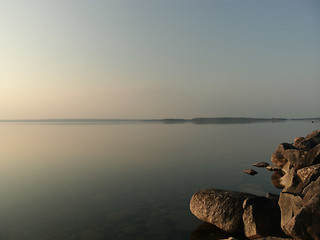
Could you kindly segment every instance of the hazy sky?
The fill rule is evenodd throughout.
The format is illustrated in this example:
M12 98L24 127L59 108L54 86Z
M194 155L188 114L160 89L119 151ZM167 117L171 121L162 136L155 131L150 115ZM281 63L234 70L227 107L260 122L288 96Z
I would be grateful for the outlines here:
M244 116L253 117L320 117L320 0L193 0L116 0L112 1L92 0L57 0L53 1L35 0L0 0L0 119L67 118L139 118Z

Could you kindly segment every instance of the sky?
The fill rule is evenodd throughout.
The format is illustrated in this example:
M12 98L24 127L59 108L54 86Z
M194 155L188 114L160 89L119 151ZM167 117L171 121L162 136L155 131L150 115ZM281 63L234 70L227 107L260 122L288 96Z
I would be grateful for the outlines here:
M47 1L39 0L0 0L0 119L88 118L128 118L132 119L214 117L283 117L287 118L320 117L320 0L193 0L63 0Z

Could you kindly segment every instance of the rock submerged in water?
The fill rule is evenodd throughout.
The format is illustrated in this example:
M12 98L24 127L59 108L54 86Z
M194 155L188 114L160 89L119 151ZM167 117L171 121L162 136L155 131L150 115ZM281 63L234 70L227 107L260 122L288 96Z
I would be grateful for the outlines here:
M276 166L267 166L266 169L268 169L270 171L281 171L281 168L280 168Z
M266 198L244 193L227 191L212 189L202 190L194 194L190 203L190 210L195 216L204 221L215 225L225 231L230 232L236 232L243 231L248 239L283 239L283 232L294 239L305 240L311 239L320 240L320 130L316 130L305 137L299 137L295 139L293 144L289 143L281 143L272 155L271 160L275 166L267 166L268 170L273 171L272 182L278 187L283 189L277 202L277 196ZM257 173L254 169L246 169L245 172L253 175ZM243 209L241 206L243 202Z
M258 172L253 169L247 169L243 170L244 172L250 175L253 175L251 176L258 174L256 173Z
M269 163L263 162L258 162L260 163L256 163L252 165L256 167L262 167L260 168L267 167L269 166Z
M243 193L239 192L229 191L214 189L205 189L197 192L192 196L190 203L190 209L193 215L194 215L199 219L204 221L215 225L221 229L227 232L243 232L243 222L242 218L243 212L242 204L247 198L256 197L252 194Z
M247 240L247 239L243 233L229 233L222 230L216 226L212 224L204 222L193 231L190 237L190 240L222 240L226 239L231 240Z

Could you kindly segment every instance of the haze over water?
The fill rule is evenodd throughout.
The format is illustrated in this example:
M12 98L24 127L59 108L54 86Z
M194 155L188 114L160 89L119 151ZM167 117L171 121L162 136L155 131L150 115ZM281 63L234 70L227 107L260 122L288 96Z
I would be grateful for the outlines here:
M301 121L267 122L240 124L194 124L190 122L166 125L175 121L128 121L128 119L187 119L213 117L280 118L320 118L320 84L320 2L316 0L240 0L210 1L172 0L151 1L141 0L57 0L53 1L33 0L0 0L0 240L40 240L165 239L188 239L200 222L189 213L189 199L194 192L202 188L212 187L263 194L278 191L269 183L270 173L262 170L254 177L244 174L243 169L251 167L253 162L268 161L278 143L291 140L319 128L319 122ZM70 121L35 121L35 119L64 119ZM89 119L122 119L114 121L86 121Z
M252 163L268 160L278 144L285 141L289 142L298 136L303 136L319 127L319 122L303 121L287 121L274 123L228 124L204 124L116 123L95 124L1 123L0 128L1 175L0 238L9 240L26 239L189 239L192 232L202 223L189 213L189 200L194 192L203 188L218 188L255 193L262 196L267 192L275 193L279 191L270 182L271 173L265 169L256 169L259 173L253 177L243 173L243 169L250 168Z

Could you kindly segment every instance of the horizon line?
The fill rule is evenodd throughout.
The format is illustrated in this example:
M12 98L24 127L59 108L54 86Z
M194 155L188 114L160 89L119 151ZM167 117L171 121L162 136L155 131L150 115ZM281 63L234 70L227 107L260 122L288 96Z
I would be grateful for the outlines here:
M0 119L1 122L31 122L52 121L106 121L182 121L203 120L212 120L216 119L219 120L228 119L232 119L237 120L235 119L260 120L320 120L320 117L316 117L296 118L292 118L272 117L197 117L193 118L41 118L19 119Z

